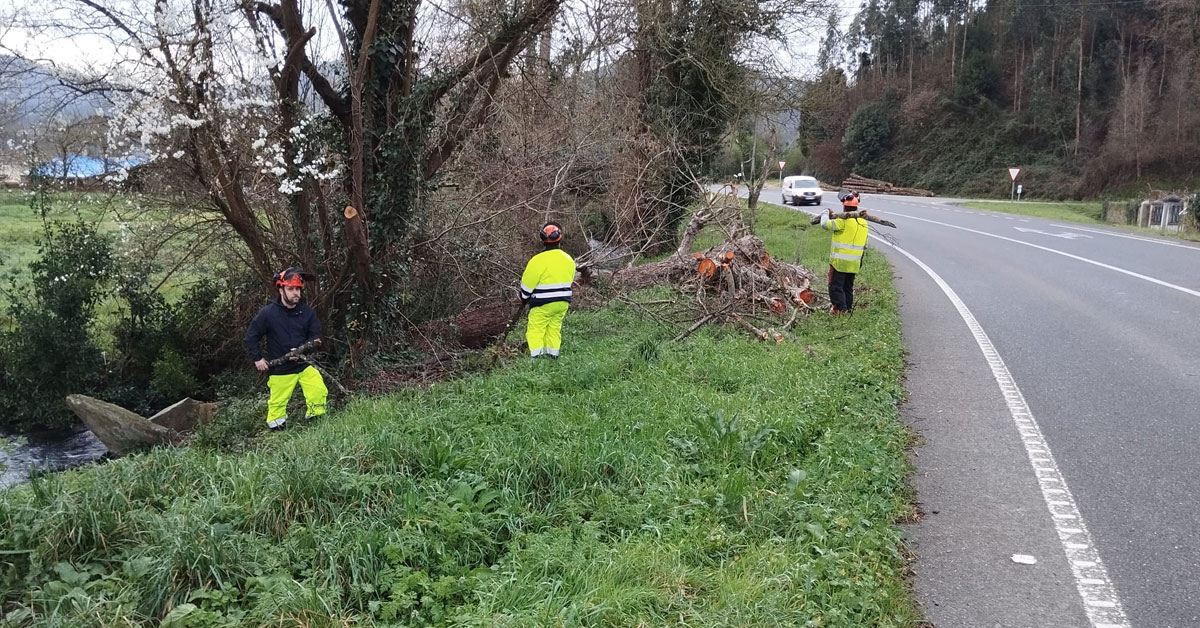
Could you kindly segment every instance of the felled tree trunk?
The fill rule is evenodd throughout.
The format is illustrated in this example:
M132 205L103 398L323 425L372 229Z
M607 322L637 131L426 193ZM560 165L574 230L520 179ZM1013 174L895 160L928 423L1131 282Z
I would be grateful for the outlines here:
M473 349L483 348L504 334L507 327L513 316L515 307L508 304L502 303L464 311L453 318L451 324L459 344L466 348Z
M516 306L508 303L495 303L465 310L450 318L426 322L419 326L418 335L427 350L434 351L438 349L453 348L479 349L487 346L502 336L513 319Z
M186 398L162 410L149 419L113 404L82 395L74 394L66 396L66 404L116 457L155 445L180 444L185 434L211 419L219 404L201 402Z

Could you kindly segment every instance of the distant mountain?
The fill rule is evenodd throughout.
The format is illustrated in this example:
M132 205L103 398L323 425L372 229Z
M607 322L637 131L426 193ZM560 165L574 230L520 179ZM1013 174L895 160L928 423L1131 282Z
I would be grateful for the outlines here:
M63 84L69 79L54 68L14 56L0 55L0 124L10 131L36 126L44 120L57 116L73 119L88 117L111 105L103 95L95 93L83 94Z

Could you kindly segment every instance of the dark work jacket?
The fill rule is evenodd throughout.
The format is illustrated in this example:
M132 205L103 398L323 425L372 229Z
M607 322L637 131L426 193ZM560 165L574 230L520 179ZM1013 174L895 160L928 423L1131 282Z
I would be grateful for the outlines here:
M251 361L255 362L262 358L269 361L281 357L291 350L309 341L320 337L321 329L319 321L314 310L302 301L289 310L277 300L260 309L248 327L244 340L245 346ZM302 361L293 361L270 368L269 373L273 375L283 375L299 373L309 365ZM260 341L266 335L266 354L261 353Z

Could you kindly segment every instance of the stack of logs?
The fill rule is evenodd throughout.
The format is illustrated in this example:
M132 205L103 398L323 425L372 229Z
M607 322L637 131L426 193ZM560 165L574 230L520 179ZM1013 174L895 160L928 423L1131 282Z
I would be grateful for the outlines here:
M931 197L935 195L932 191L916 188L897 187L891 183L879 180L870 179L853 173L843 181L842 188L863 193L885 194L907 196L914 196Z

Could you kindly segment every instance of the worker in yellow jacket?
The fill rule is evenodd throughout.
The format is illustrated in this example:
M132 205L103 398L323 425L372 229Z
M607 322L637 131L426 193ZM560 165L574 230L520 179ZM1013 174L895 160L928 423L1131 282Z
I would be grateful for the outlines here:
M821 227L832 232L828 281L830 300L832 304L831 313L836 314L850 313L853 309L853 286L856 275L860 269L869 233L867 222L862 218L834 218L832 209L828 209L827 214L821 216ZM851 194L842 198L844 212L858 210L858 194Z
M561 249L563 229L557 222L550 222L543 227L539 234L545 248L543 252L530 259L521 278L520 293L522 303L530 306L526 336L532 359L544 356L554 359L559 357L561 346L561 326L572 297L572 285L576 269L574 258Z

